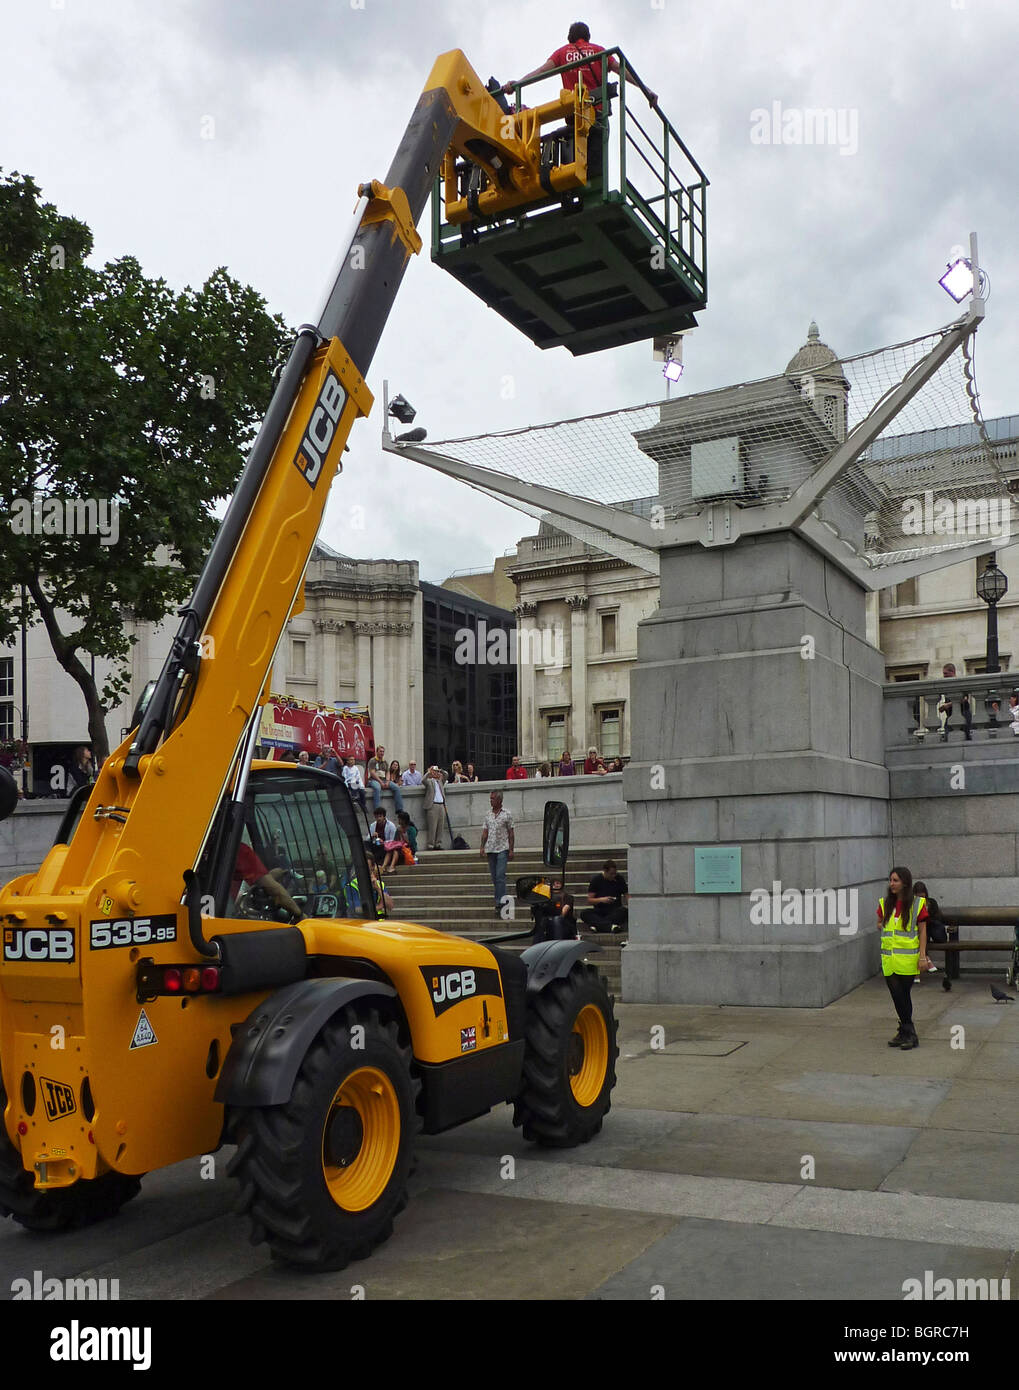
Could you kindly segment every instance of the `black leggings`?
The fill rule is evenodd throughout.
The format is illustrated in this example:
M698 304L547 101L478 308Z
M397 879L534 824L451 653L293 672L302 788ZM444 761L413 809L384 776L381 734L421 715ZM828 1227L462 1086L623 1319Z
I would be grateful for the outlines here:
M915 1033L912 1020L912 1008L911 991L915 977L909 975L891 974L884 977L891 995L898 1017L902 1031L911 1034Z

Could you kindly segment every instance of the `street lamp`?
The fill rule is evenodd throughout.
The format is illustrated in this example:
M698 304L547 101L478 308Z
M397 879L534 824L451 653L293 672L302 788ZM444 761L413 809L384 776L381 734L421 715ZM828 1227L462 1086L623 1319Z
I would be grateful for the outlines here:
M997 605L1007 593L1008 587L1007 578L997 565L993 554L976 582L977 595L988 605L985 670L992 674L1000 671L998 647L997 612Z

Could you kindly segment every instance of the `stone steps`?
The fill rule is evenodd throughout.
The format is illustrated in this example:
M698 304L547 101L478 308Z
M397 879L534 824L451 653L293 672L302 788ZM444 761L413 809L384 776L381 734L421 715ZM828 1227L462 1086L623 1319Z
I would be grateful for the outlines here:
M474 939L488 938L528 928L531 918L526 904L515 905L514 917L508 921L495 914L488 864L476 851L421 851L418 866L402 866L387 877L387 887L394 901L393 917ZM627 848L578 848L569 851L566 886L576 899L578 911L586 904L587 884L609 858L615 860L623 877L627 872ZM589 958L606 977L610 991L618 998L621 991L621 953L627 934L594 933L581 926L582 939L602 947ZM518 850L508 867L507 889L512 893L517 877L547 874L539 850ZM500 947L518 953L532 943L525 937Z

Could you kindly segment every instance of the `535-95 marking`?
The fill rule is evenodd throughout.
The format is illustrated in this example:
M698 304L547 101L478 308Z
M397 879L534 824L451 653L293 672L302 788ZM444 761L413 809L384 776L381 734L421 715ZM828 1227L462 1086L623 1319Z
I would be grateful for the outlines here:
M173 941L177 940L177 921L172 914L131 919L91 921L90 926L90 945L92 950L98 950Z

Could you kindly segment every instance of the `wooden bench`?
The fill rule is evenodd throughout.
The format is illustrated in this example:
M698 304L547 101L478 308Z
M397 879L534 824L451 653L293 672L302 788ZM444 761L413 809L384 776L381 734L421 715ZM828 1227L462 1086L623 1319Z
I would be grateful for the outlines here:
M1019 907L999 908L943 909L941 917L949 931L948 943L927 942L927 954L940 950L945 953L945 988L949 990L952 981L960 977L960 954L964 951L996 951L1009 953L1011 958L1006 973L1006 982L1011 986L1019 981ZM963 941L958 938L960 926L1007 926L1012 928L1013 938L1007 941Z

